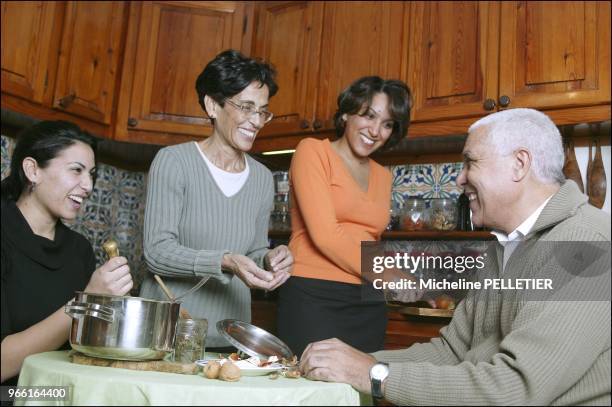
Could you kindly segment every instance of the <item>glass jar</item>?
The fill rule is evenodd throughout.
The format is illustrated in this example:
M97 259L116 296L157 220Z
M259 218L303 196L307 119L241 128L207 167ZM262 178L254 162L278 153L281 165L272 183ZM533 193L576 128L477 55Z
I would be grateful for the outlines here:
M430 203L428 221L429 227L434 230L443 231L456 230L458 209L456 199L450 198L435 198L430 200Z
M408 231L417 231L425 229L426 225L425 223L426 211L426 206L425 201L421 198L408 198L404 203L402 211L401 222L401 230Z
M186 319L180 318L177 323L174 352L174 361L180 363L191 363L204 358L206 334L207 336L208 323L207 319Z
M278 195L279 193L284 194L288 193L290 188L289 183L289 181L288 172L283 172L279 171L274 173L273 176L275 188L275 191Z
M398 203L396 201L392 201L391 207L390 210L390 215L389 222L386 228L386 231L395 231L400 229L400 220L401 210Z

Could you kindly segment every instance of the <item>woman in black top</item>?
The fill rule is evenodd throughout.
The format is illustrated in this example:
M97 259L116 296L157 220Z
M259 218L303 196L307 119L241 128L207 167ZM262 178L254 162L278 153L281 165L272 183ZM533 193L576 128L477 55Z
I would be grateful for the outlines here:
M95 259L91 244L81 235L67 228L59 219L75 219L84 201L92 191L95 174L94 139L71 123L58 121L38 123L25 131L18 139L12 158L10 175L2 181L1 284L1 380L4 385L15 385L23 361L28 355L67 347L71 318L64 313L64 306L78 290L101 294L124 295L132 289L132 280L125 257L114 258L95 270Z

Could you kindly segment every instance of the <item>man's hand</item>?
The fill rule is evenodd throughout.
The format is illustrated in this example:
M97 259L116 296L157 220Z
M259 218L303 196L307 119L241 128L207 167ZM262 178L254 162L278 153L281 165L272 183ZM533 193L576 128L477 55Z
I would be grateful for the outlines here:
M280 245L267 252L264 258L264 266L266 270L274 272L274 273L281 272L291 273L293 266L294 260L292 255L290 251L286 245Z
M309 344L303 354L300 363L300 369L303 375L310 379L351 384L357 391L367 394L371 394L371 387L370 383L369 372L373 365L377 363L376 359L371 355L361 352L354 348L335 338Z
M100 294L120 295L121 296L128 294L133 286L132 276L131 278L130 270L125 257L114 257L94 271L86 288L85 292Z

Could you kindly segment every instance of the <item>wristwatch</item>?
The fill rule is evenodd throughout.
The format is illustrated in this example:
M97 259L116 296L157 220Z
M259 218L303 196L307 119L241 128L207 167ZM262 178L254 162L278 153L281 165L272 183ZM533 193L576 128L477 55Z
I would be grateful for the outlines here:
M371 385L371 394L374 400L379 400L384 398L382 387L384 380L388 377L389 373L389 368L387 363L380 362L376 364L371 368L369 373L370 377Z

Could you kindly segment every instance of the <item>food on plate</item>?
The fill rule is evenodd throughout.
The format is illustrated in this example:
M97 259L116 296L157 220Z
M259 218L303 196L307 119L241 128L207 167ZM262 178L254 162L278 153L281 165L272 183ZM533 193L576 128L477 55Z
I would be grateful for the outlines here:
M444 295L441 296L436 298L435 302L436 308L440 309L453 310L454 310L456 305L453 299L448 296Z
M220 372L218 378L222 380L231 382L238 381L241 376L240 368L230 360L229 360L221 366Z
M220 372L221 368L221 364L217 361L211 361L205 365L203 369L203 372L206 378L211 379L215 379L219 377Z
M278 372L274 372L272 373L268 376L270 380L274 380L278 379L280 375L279 374Z

